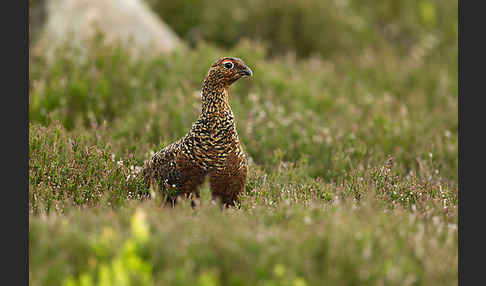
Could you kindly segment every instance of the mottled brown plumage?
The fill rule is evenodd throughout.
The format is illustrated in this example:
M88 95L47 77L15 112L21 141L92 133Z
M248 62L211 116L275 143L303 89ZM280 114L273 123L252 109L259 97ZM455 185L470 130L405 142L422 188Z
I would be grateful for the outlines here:
M251 69L246 66L242 60L238 58L224 57L214 62L211 66L204 81L201 94L202 106L200 115L190 130L184 137L159 151L145 164L142 174L147 184L158 184L159 189L166 193L172 201L179 195L195 194L199 198L199 187L208 175L213 198L219 198L225 205L233 205L244 188L247 174L247 161L241 146L235 125L234 116L228 101L230 85L242 77L252 75Z

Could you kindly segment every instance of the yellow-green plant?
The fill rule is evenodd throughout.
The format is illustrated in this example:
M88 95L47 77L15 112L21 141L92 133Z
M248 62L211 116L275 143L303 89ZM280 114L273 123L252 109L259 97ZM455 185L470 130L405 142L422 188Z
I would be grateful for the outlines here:
M133 215L130 222L131 230L131 236L126 240L118 254L110 261L101 263L91 271L81 273L78 277L70 276L64 281L63 286L122 286L139 285L144 286L153 285L152 276L152 265L141 256L139 251L148 241L150 234L148 226L145 217L145 212L138 210ZM110 231L108 228L99 238L94 240L93 245L93 252L97 259L102 258L103 248L109 247Z

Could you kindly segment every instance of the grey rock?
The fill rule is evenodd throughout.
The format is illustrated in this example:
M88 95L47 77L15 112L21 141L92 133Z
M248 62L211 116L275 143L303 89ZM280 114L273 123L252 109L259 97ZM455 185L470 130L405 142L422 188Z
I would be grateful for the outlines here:
M56 48L67 43L78 47L82 50L87 47L87 41L92 40L96 33L102 32L106 43L121 41L132 51L135 56L143 56L169 52L183 46L182 41L142 0L45 0L45 9L47 17L39 35L39 39L34 43L33 53L42 53L51 58Z

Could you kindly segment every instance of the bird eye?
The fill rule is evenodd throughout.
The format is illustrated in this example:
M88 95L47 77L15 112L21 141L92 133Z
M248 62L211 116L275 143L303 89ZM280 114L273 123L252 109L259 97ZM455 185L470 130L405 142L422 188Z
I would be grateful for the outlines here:
M232 67L234 66L232 62L227 62L223 65L228 69L234 68Z

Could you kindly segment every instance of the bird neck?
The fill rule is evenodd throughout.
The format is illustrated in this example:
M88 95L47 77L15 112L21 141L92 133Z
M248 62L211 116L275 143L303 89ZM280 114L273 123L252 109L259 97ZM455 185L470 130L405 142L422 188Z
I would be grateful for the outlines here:
M233 114L231 108L229 104L229 98L228 87L221 86L213 86L204 84L201 95L202 101L201 117L209 119L214 118L219 118L230 117L230 119L233 119Z

